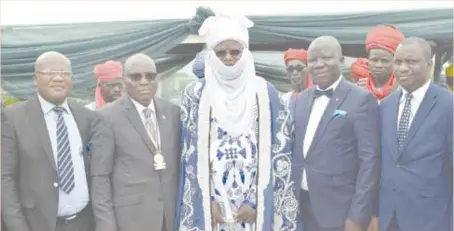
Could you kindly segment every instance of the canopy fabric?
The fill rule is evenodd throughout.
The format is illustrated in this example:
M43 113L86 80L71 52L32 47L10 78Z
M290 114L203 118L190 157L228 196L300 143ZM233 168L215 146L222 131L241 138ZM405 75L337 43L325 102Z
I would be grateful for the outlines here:
M12 95L21 98L27 98L34 93L33 80L34 62L39 55L47 51L58 51L69 57L72 63L72 71L74 76L72 96L79 98L93 97L96 79L93 73L94 66L111 59L124 62L126 58L135 53L142 52L147 54L154 58L160 72L165 74L168 70L176 71L192 59L192 56L169 56L164 53L184 40L188 36L187 20L163 20L159 21L129 22L95 23L68 25L31 26L9 27L2 28L1 64L2 88Z
M74 75L72 96L77 98L88 99L93 97L96 81L92 71L95 65L111 59L120 61L124 61L130 55L140 52L146 53L156 60L159 72L166 76L180 69L192 60L196 54L169 55L165 53L178 45L191 33L195 33L203 20L212 14L198 8L196 16L191 20L167 20L124 22L94 23L36 26L14 26L2 27L1 61L2 87L8 93L19 98L27 98L35 93L33 80L34 62L39 55L46 51L58 51L66 55L71 59ZM453 35L453 9L432 9L426 10L391 12L292 16L262 16L250 17L256 25L250 30L251 49L257 46L269 47L265 50L283 50L287 48L306 48L310 41L316 37L323 35L331 35L337 37L344 49L344 54L348 56L364 56L364 40L369 29L378 24L391 24L397 27L407 36L417 36L434 41L439 45L452 47ZM283 76L285 72L282 66L266 60L256 60L257 73L283 89L288 89L287 81ZM282 44L279 48L271 44Z

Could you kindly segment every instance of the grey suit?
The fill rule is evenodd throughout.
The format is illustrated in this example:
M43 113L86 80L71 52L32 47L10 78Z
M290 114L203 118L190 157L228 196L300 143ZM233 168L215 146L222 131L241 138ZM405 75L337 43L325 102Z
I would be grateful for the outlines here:
M58 199L58 187L55 186L58 179L55 163L50 141L41 107L37 96L24 102L15 104L10 107L3 109L2 128L1 164L2 188L2 215L7 229L11 231L15 230L22 231L50 231L55 230L57 221ZM90 126L96 121L96 114L69 100L68 104L77 124L84 148L91 136ZM84 158L87 176L89 170L88 165L89 161L84 149ZM90 210L91 206L89 204L86 209Z
M104 121L103 125L98 128L91 145L92 167L92 179L93 189L92 194L96 225L96 231L110 231L114 230L127 231L161 231L165 225L167 231L172 231L175 213L177 188L179 169L180 138L179 125L179 107L171 103L155 97L154 100L161 138L162 154L165 158L167 169L159 171L154 170L153 159L154 147L149 138L139 115L129 96L126 95L99 111Z
M378 189L380 160L380 134L378 105L373 95L346 81L341 80L321 119L306 157L303 157L303 143L312 105L315 87L306 90L297 97L295 109L295 138L292 163L293 167L293 179L298 185L302 178L303 168L306 169L310 203L317 223L327 228L342 227L347 218L366 227L373 212L376 194ZM345 116L337 117L333 116L337 109L346 112ZM297 186L296 194L300 198L301 189Z

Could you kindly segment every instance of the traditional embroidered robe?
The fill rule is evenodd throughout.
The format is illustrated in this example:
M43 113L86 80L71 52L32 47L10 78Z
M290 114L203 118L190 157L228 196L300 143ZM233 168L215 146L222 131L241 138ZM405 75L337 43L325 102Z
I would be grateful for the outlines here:
M298 204L294 192L295 186L291 179L291 135L293 131L292 117L288 109L282 103L277 92L273 86L259 77L257 81L258 123L258 177L256 181L257 194L256 199L257 205L256 230L265 231L287 231L300 230L301 226L297 225ZM208 98L217 96L204 94L204 78L189 85L183 93L181 104L182 109L181 120L182 141L180 187L178 198L179 205L176 217L176 231L215 231L216 227L211 227L211 202L209 154L210 132L210 106Z

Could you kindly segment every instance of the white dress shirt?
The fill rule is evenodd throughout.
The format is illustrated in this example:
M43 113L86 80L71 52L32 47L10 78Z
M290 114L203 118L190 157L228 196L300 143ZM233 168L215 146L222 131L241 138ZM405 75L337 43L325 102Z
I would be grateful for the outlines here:
M320 121L328 104L330 100L327 96L323 95L313 100L312 109L309 118L303 143L303 152L305 158L306 156L314 137ZM301 184L301 188L307 191L309 190L307 182L306 172L304 168L303 175ZM329 87L324 90L332 89L334 91L339 84L343 77L341 75L338 80ZM317 85L316 88L321 90Z
M69 107L66 101L60 106L66 109L66 112L62 114L67 128L69 141L70 143L71 154L74 172L75 188L68 194L66 193L59 188L58 209L57 216L61 217L64 216L71 216L83 210L87 205L89 201L89 195L86 175L83 154L82 140L79 131L78 127ZM54 158L56 167L58 165L57 138L56 129L58 114L52 109L57 106L47 101L39 95L38 96L44 116L52 148ZM55 182L53 187L59 187L59 182Z
M153 124L156 126L157 140L159 147L160 145L160 137L159 126L157 121L156 108L155 110L154 100L152 100L148 106L149 107L146 107L136 101L131 98L131 100L133 103L137 111L140 116L142 122L145 128L146 128L145 122L146 122L145 116L143 111L144 111L145 108L151 109L152 113L151 114L151 119L153 120ZM148 134L151 136L152 136L152 134Z
M415 115L418 110L423 99L431 83L429 79L424 85L412 92L413 97L410 104L411 105L411 109L409 123L409 128L410 128ZM398 122L399 124L405 103L406 98L408 94L408 93L403 87L402 89L401 87L402 93L399 103ZM399 126L399 125L398 123L396 129L398 130Z

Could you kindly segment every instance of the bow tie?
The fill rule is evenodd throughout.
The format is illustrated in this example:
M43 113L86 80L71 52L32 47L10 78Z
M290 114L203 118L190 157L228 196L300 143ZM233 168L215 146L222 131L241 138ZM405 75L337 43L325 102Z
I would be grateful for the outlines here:
M328 96L326 97L330 98L332 97L334 92L333 89L323 90L316 89L314 93L314 99L315 99L323 95Z

